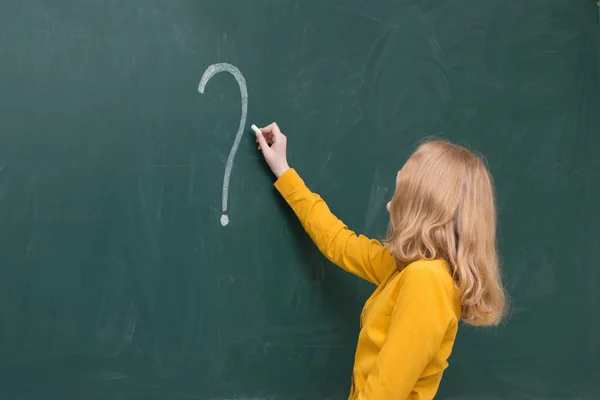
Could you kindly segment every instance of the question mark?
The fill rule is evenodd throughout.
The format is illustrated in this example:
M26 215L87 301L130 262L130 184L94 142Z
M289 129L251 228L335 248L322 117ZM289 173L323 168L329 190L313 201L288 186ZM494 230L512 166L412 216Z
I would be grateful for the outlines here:
M243 133L247 117L248 101L248 93L245 79L239 69L232 64L224 63L217 63L209 66L204 73L199 83L198 90L200 94L204 94L206 85L211 78L218 73L223 72L228 72L233 75L239 85L241 96L241 118L239 127L232 147L227 160L224 176L222 192L222 213L220 220L223 227L229 225L229 219L227 212L228 197L230 177L236 155Z

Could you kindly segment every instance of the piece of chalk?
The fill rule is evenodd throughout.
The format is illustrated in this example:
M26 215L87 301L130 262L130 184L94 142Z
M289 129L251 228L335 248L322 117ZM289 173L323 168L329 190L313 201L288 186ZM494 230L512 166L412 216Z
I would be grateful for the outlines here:
M255 124L251 125L251 129L256 133L261 133L260 129L255 125L253 125Z

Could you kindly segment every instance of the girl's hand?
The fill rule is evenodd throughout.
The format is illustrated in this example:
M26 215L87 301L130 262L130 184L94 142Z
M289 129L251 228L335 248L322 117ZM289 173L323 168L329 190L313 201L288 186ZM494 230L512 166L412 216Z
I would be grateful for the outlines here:
M258 144L258 149L262 151L264 157L267 163L274 174L278 178L290 168L288 164L286 152L287 138L280 130L276 123L273 123L268 126L260 129L261 133L256 132L256 141Z

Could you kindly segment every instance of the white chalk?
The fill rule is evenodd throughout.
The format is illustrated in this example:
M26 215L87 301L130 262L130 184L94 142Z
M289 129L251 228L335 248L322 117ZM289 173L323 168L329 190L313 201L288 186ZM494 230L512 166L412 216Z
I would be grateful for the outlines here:
M255 124L251 125L251 129L256 133L262 133L259 128L255 125L253 125Z

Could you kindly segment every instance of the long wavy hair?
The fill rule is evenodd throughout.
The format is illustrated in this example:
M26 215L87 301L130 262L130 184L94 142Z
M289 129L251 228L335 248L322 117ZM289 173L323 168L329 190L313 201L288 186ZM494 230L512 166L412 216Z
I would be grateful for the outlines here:
M461 146L440 140L429 140L421 144L408 160L398 175L396 191L390 203L390 222L386 244L400 267L421 259L445 259L450 266L460 298L462 312L461 317L465 323L476 326L497 325L503 318L506 306L505 292L502 283L496 245L496 210L492 178L482 157Z

